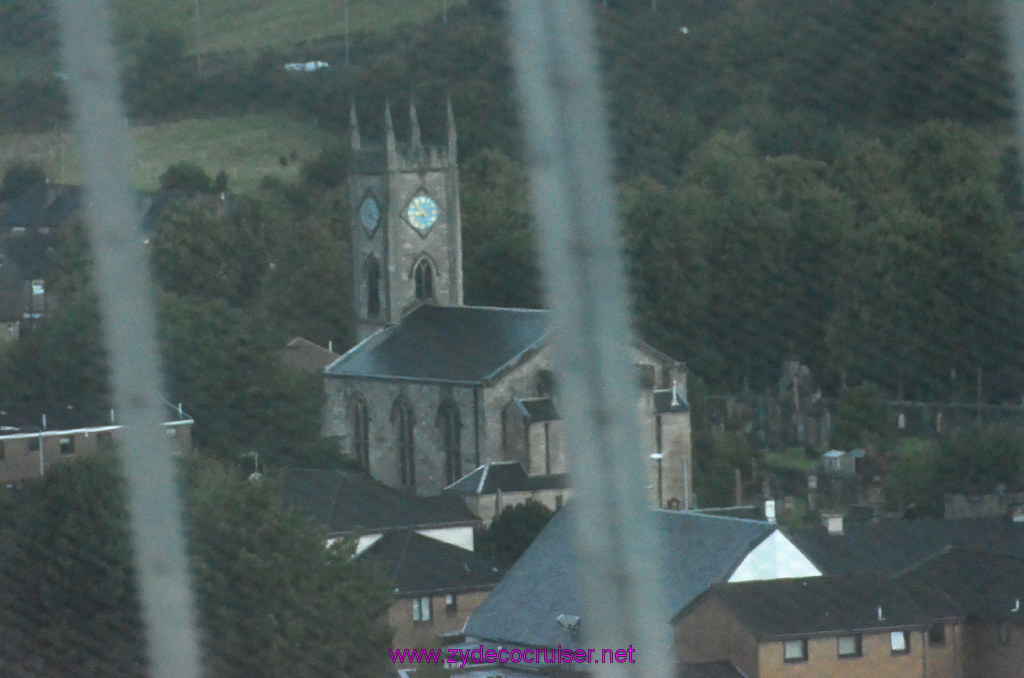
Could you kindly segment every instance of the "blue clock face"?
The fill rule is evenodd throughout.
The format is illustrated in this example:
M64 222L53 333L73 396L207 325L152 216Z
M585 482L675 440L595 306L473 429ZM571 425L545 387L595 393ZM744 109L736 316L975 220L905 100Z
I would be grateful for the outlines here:
M372 236L378 227L380 218L380 212L378 203L372 194L368 194L364 199L360 207L359 216L361 222L368 235Z
M405 216L410 225L422 235L424 235L432 228L439 218L439 209L435 201L430 197L424 193L420 193L413 198L408 205L405 211Z

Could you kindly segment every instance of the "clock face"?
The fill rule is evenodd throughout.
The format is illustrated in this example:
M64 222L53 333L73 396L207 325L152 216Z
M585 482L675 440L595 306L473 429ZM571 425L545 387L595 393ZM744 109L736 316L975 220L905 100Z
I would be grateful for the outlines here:
M368 235L372 237L379 225L380 215L380 211L378 203L372 194L367 194L362 203L359 210L359 218Z
M426 235L428 231L432 228L439 218L439 209L435 201L429 196L421 192L412 199L405 210L405 216L410 225L422 235Z

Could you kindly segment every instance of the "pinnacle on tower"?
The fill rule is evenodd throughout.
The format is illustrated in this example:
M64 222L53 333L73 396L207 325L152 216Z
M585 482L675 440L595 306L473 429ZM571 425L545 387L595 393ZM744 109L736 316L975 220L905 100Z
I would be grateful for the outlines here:
M389 165L394 165L397 158L397 146L391 112L390 106L390 102L386 102L385 114L386 146L388 162Z
M361 141L359 129L355 102L353 101L350 108L350 121L351 143L351 149L354 151L359 151L361 147Z
M447 99L446 109L447 115L447 138L449 154L449 161L454 162L456 158L457 148L457 134L452 105L450 95Z
M414 154L420 152L422 149L421 138L421 133L414 101L410 99L410 115L411 137L411 149Z

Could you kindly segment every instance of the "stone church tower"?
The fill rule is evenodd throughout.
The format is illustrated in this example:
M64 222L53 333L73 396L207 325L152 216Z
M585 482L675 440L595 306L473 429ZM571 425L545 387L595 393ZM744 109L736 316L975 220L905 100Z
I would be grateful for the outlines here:
M385 111L385 138L383 147L364 146L361 139L354 104L351 111L351 144L353 159L348 185L351 208L350 231L353 271L354 304L357 321L357 340L361 340L379 329L396 324L412 309L423 302L443 306L462 306L463 300L461 229L457 160L457 136L450 100L447 109L447 137L444 145L425 144L422 140L415 105L410 105L411 138L408 144L400 144L396 139L389 104Z

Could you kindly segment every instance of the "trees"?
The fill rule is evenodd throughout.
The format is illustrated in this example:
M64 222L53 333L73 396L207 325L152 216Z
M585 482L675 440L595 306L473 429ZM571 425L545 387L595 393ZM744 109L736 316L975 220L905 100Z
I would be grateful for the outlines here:
M491 557L507 567L515 563L546 525L554 513L544 505L529 499L526 503L508 507L478 536L477 549L481 554Z
M185 466L191 559L207 673L212 678L257 678L286 675L311 678L328 675L356 678L383 674L390 640L386 626L379 621L389 602L387 584L360 561L351 558L350 546L324 547L325 534L300 515L284 510L269 484L246 481L210 463L191 459ZM73 675L88 678L144 676L143 638L124 500L125 489L115 456L108 454L55 466L42 480L27 483L22 491L0 493L4 521L0 522L0 662L6 676Z

